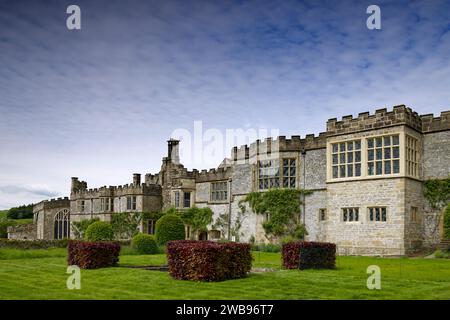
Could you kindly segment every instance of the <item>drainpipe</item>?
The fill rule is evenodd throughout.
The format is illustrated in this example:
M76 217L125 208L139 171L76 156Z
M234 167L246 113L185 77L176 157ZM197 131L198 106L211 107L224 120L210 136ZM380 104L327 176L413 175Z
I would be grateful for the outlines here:
M306 160L305 162L306 156L306 151L304 147L301 149L301 153L303 157L303 188L302 197L303 215L303 222L305 229L306 227L306 212L305 199L306 181ZM305 240L305 234L303 237L303 240Z
M231 242L231 202L232 197L231 192L232 188L232 180L230 177L229 182L229 190L228 195L229 199L228 202L229 206L228 223L228 231L227 229L228 234L227 237L229 242L230 240Z

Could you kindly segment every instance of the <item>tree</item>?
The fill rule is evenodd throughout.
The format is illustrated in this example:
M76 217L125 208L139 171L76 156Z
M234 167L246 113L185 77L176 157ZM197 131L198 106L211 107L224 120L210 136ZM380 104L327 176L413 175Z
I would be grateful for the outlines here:
M181 214L181 218L185 224L189 225L192 231L191 234L191 239L194 239L194 235L199 231L207 231L207 226L212 223L213 212L209 207L199 208L194 206Z
M72 224L74 235L76 239L83 239L85 235L85 233L88 227L93 223L99 221L99 219L97 218L93 218L91 219L84 220L78 221L73 221Z
M111 224L114 234L115 239L130 239L139 232L139 226L142 220L142 213L134 213L122 212L120 213L114 213L111 218Z
M18 207L14 207L8 210L7 215L8 219L26 219L33 218L33 204L28 204L30 205L23 205Z
M266 215L266 220L263 224L263 227L268 238L278 238L288 236L297 239L303 238L306 233L306 228L301 222L299 218L300 207L302 203L299 196L303 194L307 195L311 193L310 191L299 190L295 189L272 189L265 192L253 192L248 194L241 202L248 202L254 213Z

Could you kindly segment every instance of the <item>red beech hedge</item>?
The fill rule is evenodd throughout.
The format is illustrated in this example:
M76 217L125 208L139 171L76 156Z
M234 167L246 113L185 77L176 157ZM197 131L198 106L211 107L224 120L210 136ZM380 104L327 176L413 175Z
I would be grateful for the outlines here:
M244 277L251 269L252 261L251 248L250 244L238 243L218 243L207 241L198 241L182 240L180 241L172 241L168 242L167 246L168 266L170 275L175 279L184 280L209 281L218 281Z
M314 242L306 242L300 241L298 242L292 242L283 245L282 250L283 267L289 269L331 269L335 268L336 254L336 245L332 243Z
M73 241L69 241L68 246L68 265L76 265L83 269L93 269L105 267L110 267L116 265L119 260L120 246L119 242L95 242Z

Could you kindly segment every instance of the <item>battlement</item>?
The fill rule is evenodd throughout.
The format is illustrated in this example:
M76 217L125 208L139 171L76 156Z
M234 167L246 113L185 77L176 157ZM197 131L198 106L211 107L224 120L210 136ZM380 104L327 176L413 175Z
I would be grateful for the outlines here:
M298 152L324 148L326 147L326 141L327 133L323 132L316 136L313 134L309 134L302 138L297 135L291 136L291 138L286 138L286 136L280 136L275 139L273 138L267 138L262 141L258 139L249 146L245 145L238 147L234 147L232 150L232 161L245 160L252 158L258 155L265 155L274 154L280 152Z
M161 195L161 186L154 184L149 184L143 183L138 185L133 184L129 184L114 186L105 186L98 188L94 188L82 190L77 191L72 193L71 200L90 198L109 197L117 197L131 195Z
M378 109L372 115L368 112L359 113L357 118L355 118L351 115L344 116L340 122L335 118L329 119L327 122L327 132L328 136L333 136L363 131L376 129L398 125L406 125L421 132L422 130L422 122L420 116L410 108L403 105L394 106L392 111L388 111L387 108Z
M433 114L428 114L420 116L422 124L422 132L425 133L437 132L439 131L450 130L450 111L445 111L441 112L440 117L436 117L435 118Z
M69 207L70 203L69 197L61 197L57 198L53 198L49 200L44 200L38 203L33 206L33 213L46 209L59 208Z
M222 180L226 180L230 178L231 177L232 169L229 167L220 167L216 169L202 170L199 173L198 170L194 170L195 172L195 181L198 182L204 182Z

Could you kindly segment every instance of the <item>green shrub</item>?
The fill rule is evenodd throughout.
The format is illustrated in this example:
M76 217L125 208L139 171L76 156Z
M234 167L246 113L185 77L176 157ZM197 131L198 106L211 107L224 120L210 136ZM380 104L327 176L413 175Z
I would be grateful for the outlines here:
M93 223L86 229L85 236L86 240L91 241L109 241L113 239L114 235L113 229L111 225L106 222L98 221Z
M446 239L450 239L450 204L448 204L445 210L444 215L444 238Z
M155 232L157 243L160 245L165 245L168 241L175 240L185 240L185 229L184 224L180 217L176 215L172 214L164 214L161 218L157 220L156 225L156 234Z
M132 242L132 246L138 253L145 254L154 254L158 253L158 247L154 236L147 234L139 233L133 237Z
M12 226L16 225L16 222L14 220L8 219L0 219L0 238L7 238L8 234L7 232L7 228L10 226Z
M72 227L74 235L76 239L83 239L85 235L85 233L88 227L93 223L99 221L99 219L97 218L91 218L93 219L89 219L78 221L76 221L72 222Z
M447 252L441 250L437 250L434 254L435 258L440 258L438 259L445 258L449 258L450 256L450 254Z

